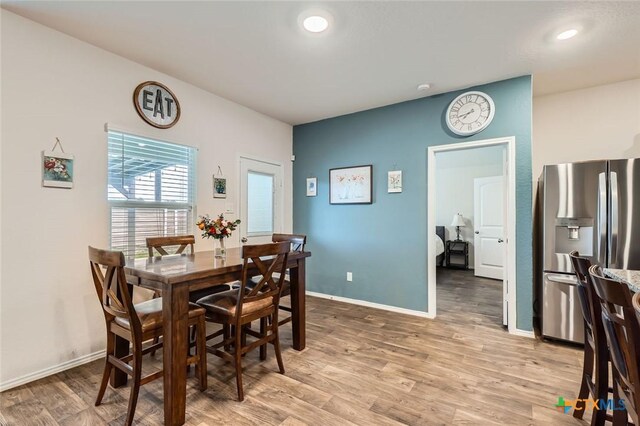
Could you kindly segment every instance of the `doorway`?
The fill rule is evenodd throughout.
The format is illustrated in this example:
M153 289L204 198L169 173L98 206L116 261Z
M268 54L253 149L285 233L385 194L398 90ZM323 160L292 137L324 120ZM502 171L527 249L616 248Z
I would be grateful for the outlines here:
M246 157L240 157L240 218L242 225L239 232L241 244L263 244L271 242L273 234L281 232L283 228L283 181L282 164Z
M502 302L502 322L512 334L516 331L516 300L515 261L516 257L515 230L515 137L506 137L497 139L433 146L428 148L428 182L427 189L428 207L428 230L430 239L436 231L436 227L446 225L451 231L446 238L445 246L454 244L456 250L464 256L463 248L473 253L468 253L471 263L476 259L485 266L485 273L488 266L502 280L501 291L498 289L497 303ZM488 148L485 152L499 150L502 160L492 183L486 183L484 200L478 200L485 205L485 216L484 227L477 228L477 221L465 220L464 214L445 219L437 217L438 199L438 164L444 161L443 153L456 153L463 154L470 153L481 148ZM437 311L436 244L428 244L428 315L435 318ZM502 205L496 205L496 195L488 190L502 187ZM501 213L501 236L495 228L495 216ZM476 217L476 206L472 208L466 207L469 218ZM483 247L476 243L476 236L485 237L485 243ZM461 192L457 190L446 198L455 200ZM471 182L470 193L475 193L475 183ZM503 263L501 272L496 268L499 263ZM479 258L474 252L480 247ZM476 195L474 194L472 204L476 203ZM479 187L482 191L482 182L478 182ZM468 276L473 278L474 274L470 272ZM454 223L461 227L455 228Z

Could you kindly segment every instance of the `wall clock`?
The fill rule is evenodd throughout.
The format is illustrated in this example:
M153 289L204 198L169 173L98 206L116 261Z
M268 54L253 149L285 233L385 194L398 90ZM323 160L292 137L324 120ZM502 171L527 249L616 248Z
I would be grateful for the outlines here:
M446 112L446 122L449 129L454 133L461 136L467 136L475 134L485 129L490 124L494 117L495 111L495 106L491 97L485 93L477 91L468 91L455 98L450 104Z
M163 84L153 81L146 81L137 86L133 95L133 101L136 109L141 118L149 124L157 128L166 129L171 127L176 124L180 117L180 105L177 99L171 90Z

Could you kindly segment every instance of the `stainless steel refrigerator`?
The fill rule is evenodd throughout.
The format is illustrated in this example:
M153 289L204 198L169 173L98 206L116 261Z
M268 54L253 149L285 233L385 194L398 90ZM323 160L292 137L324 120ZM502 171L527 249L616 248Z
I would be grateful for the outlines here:
M596 161L545 166L541 177L540 186L542 193L541 220L542 271L541 296L542 336L579 343L584 343L584 328L581 306L578 299L575 277L568 254L575 249L583 256L588 256L592 263L611 268L626 269L640 269L640 159Z

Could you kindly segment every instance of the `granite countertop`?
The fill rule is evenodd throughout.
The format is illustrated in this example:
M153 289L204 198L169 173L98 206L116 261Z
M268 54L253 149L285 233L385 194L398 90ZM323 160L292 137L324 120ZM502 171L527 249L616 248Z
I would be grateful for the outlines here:
M612 269L605 268L603 271L605 276L615 279L622 282L626 283L633 292L640 293L640 271L636 270L632 270Z

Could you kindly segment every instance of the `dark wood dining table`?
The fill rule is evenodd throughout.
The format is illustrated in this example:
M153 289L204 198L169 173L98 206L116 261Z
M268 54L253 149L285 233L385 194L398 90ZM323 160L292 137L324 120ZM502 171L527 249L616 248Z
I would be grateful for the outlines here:
M162 295L164 335L163 340L164 415L165 425L182 425L185 421L186 395L186 363L188 339L188 326L189 292L239 280L241 276L243 262L240 248L227 249L227 259L215 258L213 251L196 252L192 254L175 255L127 260L125 272L129 284L160 291ZM288 260L291 290L293 349L303 350L305 346L305 261L312 254L308 252L290 252ZM115 368L111 380L112 386L117 387L126 384L127 376ZM123 356L129 353L129 343L123 339L119 339L116 343L117 356ZM257 268L248 270L250 276L259 274Z

